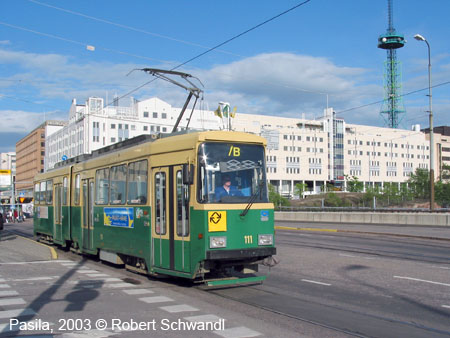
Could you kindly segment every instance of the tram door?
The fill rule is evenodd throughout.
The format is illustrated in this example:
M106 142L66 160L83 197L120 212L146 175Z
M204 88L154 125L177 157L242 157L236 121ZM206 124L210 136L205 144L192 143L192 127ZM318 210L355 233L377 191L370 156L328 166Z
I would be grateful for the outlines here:
M188 187L182 184L182 166L171 166L169 167L159 168L154 171L153 187L154 197L153 223L152 236L152 248L153 266L173 270L186 272L190 271L190 258L188 210L188 205L189 201L187 193Z
M94 183L93 179L87 179L82 181L83 183L83 214L82 237L83 249L89 250L93 248L93 235L92 231L93 227L93 211L94 189Z
M60 184L55 184L54 187L54 194L55 198L54 203L54 214L53 231L54 241L57 243L62 244L62 185Z

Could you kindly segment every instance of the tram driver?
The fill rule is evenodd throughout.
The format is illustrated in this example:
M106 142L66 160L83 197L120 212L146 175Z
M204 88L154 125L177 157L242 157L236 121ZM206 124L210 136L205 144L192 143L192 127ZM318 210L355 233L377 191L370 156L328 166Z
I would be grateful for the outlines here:
M231 184L231 180L230 176L226 175L222 177L222 186L216 188L215 194L215 198L218 203L224 196L243 196L242 192L236 187L232 185Z

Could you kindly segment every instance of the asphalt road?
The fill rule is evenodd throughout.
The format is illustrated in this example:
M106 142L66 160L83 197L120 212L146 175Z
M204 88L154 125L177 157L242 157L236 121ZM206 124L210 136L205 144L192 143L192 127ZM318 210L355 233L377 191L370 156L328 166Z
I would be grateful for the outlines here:
M230 331L210 332L151 331L151 336L247 337L256 335L272 337L446 337L450 336L450 242L447 238L448 230L440 228L435 230L427 228L353 226L349 229L343 225L315 225L313 230L277 230L278 266L260 271L269 275L264 285L205 291L174 279L157 280L138 275L69 253L58 251L59 261L47 263L23 264L0 264L0 279L4 279L25 303L37 314L30 318L44 318L53 323L72 317L98 320L102 315L109 323L114 318L138 320L156 319L158 323L166 316L172 321L185 318L210 315L225 319ZM171 298L173 302L149 305L141 300L145 295L135 296L127 294L123 290L136 288L153 291L152 296ZM25 251L23 258L14 251L23 252L9 241L9 256L4 254L5 240L0 245L1 262L30 260ZM30 222L5 226L9 237L19 234L26 236L32 235ZM198 309L192 312L170 313L162 309L169 304ZM49 255L35 244L29 253L43 261L50 260ZM108 329L102 336L145 336L140 332L118 332ZM2 305L0 295L0 312L12 309L13 305ZM125 283L127 287L114 289L105 285ZM428 239L430 231L435 231L437 240ZM38 279L43 277L56 277L52 280ZM303 225L289 224L293 227L307 227ZM81 270L96 270L88 274ZM340 229L351 232L328 231ZM93 275L108 275L101 277L89 277ZM21 247L30 245L21 242ZM83 334L93 334L84 330ZM32 278L36 280L23 281Z
M305 321L326 327L351 336L374 337L450 337L450 240L434 240L386 235L308 231L295 231L277 230L277 241L279 264L269 272L270 276L263 286L252 288L248 290L222 290L213 292L219 295L295 318L299 321Z

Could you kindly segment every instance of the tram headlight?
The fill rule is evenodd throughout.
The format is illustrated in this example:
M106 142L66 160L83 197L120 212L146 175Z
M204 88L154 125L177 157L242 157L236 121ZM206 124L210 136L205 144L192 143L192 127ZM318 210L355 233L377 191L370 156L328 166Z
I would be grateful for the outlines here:
M260 246L267 245L273 245L273 235L271 234L259 234L258 237L258 245L262 245Z
M227 240L225 236L217 236L215 237L210 237L210 248L225 248L227 244Z

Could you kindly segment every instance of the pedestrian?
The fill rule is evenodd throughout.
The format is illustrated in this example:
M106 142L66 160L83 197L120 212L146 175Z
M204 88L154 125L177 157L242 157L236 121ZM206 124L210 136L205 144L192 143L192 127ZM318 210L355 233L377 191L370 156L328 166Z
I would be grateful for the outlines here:
M16 209L14 209L13 216L13 221L15 224L16 220L18 220L18 213Z
M3 230L4 226L3 215L2 211L0 211L0 230Z

